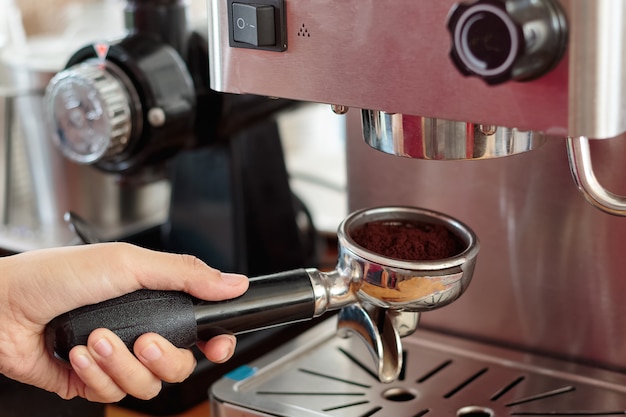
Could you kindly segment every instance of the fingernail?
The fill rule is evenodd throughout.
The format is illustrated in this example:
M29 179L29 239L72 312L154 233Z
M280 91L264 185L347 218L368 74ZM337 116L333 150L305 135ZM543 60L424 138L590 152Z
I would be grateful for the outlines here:
M236 339L234 336L228 335L224 335L222 338L227 339L228 343L224 343L223 353L222 351L221 358L216 362L220 363L224 362L231 358L232 354L233 355L236 344Z
M90 366L91 362L89 358L85 355L81 354L73 358L72 363L76 367L81 369L85 369Z
M94 345L94 349L99 355L103 357L107 357L111 355L113 351L112 345L106 339L102 338Z
M228 285L234 286L239 285L243 282L241 281L247 280L247 278L245 275L230 273L221 273L221 277L224 282Z
M162 356L162 352L156 344L152 343L151 343L141 352L141 356L148 361L155 361L161 358Z

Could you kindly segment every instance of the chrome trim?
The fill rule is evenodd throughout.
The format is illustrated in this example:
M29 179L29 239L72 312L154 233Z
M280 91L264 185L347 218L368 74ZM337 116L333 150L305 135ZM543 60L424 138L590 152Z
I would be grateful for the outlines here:
M626 67L626 42L623 41L626 35L626 2L619 0L602 0L598 1L572 0L564 3L569 5L570 35L569 58L569 114L568 137L585 136L592 138L601 138L614 137L626 130L626 86L624 82Z
M570 168L574 181L582 194L593 206L609 214L621 216L626 216L626 197L615 194L604 188L596 178L593 168L589 146L589 140L585 137L567 138L567 151Z
M315 300L314 317L318 317L328 311L336 310L357 302L356 296L352 288L352 282L355 278L351 275L344 275L335 270L327 272L322 272L316 269L311 268L306 270L311 280Z
M486 159L507 156L529 151L537 148L546 142L546 136L541 132L528 132L502 127L461 122L398 114L390 114L378 111L362 110L363 135L366 143L373 148L389 154L413 158L443 160L472 159Z

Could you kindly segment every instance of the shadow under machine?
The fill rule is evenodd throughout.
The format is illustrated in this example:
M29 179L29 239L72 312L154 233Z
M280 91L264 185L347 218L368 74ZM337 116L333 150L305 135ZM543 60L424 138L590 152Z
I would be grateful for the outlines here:
M459 300L442 309L421 315L419 328L401 339L402 369L393 381L382 382L359 338L336 338L335 322L326 322L214 383L210 391L213 416L414 416L621 415L626 409L626 317L623 303L626 237L626 182L619 163L624 156L626 49L623 41L626 4L620 1L551 0L399 1L209 0L209 55L211 87L218 91L326 103L339 113L348 112L347 162L349 209L393 204L424 207L448 213L472 227L482 243L473 281Z

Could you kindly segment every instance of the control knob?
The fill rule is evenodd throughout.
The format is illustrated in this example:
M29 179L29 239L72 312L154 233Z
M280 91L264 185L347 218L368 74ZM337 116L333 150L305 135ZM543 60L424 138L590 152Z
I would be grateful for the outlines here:
M451 34L452 46L450 54L452 61L464 75L480 77L490 85L499 84L510 80L523 81L535 79L546 73L556 66L563 56L567 45L567 25L565 16L556 0L478 0L470 3L460 3L454 6L449 15L447 26Z
M98 61L92 60L71 67L59 73L51 80L46 92L46 112L56 145L67 158L82 164L91 164L103 158L110 158L123 152L130 142L133 128L133 114L140 105L131 82L125 82L121 71L116 69L110 62L105 65Z

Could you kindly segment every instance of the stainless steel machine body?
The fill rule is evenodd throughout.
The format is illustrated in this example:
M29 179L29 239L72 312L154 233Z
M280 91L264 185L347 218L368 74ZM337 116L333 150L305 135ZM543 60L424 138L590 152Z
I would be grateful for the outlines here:
M358 108L531 130L559 136L613 137L626 130L625 108L626 86L621 82L626 51L620 23L626 19L626 5L618 0L562 0L558 2L566 16L569 41L565 54L553 70L531 82L510 82L494 86L475 78L467 78L455 68L450 59L451 37L446 25L450 12L458 2L454 0L433 1L417 0L390 3L385 2L351 0L339 2L324 0L303 1L297 0L285 1L286 50L282 52L230 47L228 1L209 0L211 86L220 91L257 94L319 102Z
M326 2L229 0L225 2L209 1L211 86L219 91L256 94L328 103L339 113L352 106L363 110L365 141L378 149L402 156L439 159L478 159L505 156L533 149L543 142L544 136L568 137L568 154L574 179L587 200L597 207L612 214L626 215L626 197L614 194L596 180L588 149L588 138L611 138L625 131L622 74L626 52L621 40L626 7L620 1L548 0L487 0L468 2L407 1L390 6L384 3L351 1L330 5ZM450 125L446 130L435 126L443 122ZM270 42L261 36L273 32ZM454 132L455 140L444 139ZM267 17L268 8L275 12Z
M622 415L626 408L623 374L626 370L626 310L623 303L626 238L626 222L622 217L609 215L586 203L577 190L597 180L618 193L626 194L626 181L619 165L625 150L624 86L626 57L623 41L626 4L620 1L563 0L559 1L483 0L466 2L417 0L389 2L364 1L284 0L284 51L243 46L232 40L231 2L209 0L212 87L221 91L258 94L327 103L342 113L347 106L365 110L348 112L348 193L350 209L387 204L415 205L448 213L473 227L482 243L473 283L461 299L442 310L422 315L420 326L434 332L436 341L446 333L442 344L431 345L431 333L419 331L405 338L409 367L433 370L444 362L415 346L425 344L437 351L451 349L465 356L490 360L510 371L533 363L532 372L542 377L524 376L524 384L507 392L508 403L490 398L498 392L492 380L490 395L474 392L457 401L442 402L443 388L432 389L416 383L419 372L411 372L410 388L403 381L368 391L384 406L348 410L349 399L326 402L306 395L299 384L313 384L310 370L330 364L333 378L365 384L363 370L342 367L345 360L318 353L343 340L307 344L301 341L292 345L293 355L280 354L252 363L249 376L223 379L213 389L216 416L287 415L354 416L387 415L390 406L396 415L504 416L509 415ZM554 49L543 58L544 72L518 77L514 67L504 80L464 73L454 62L455 30L449 28L458 9L475 7L493 12L494 4L515 15L515 8L558 6L566 40L564 51ZM518 28L528 45L546 34L548 18L543 26L523 23ZM473 365L457 384L491 378L490 366ZM607 213L623 215L623 207L613 211L606 202L621 199L600 187L601 207ZM582 180L578 174L593 158L595 173ZM367 139L379 135L393 138L389 148ZM409 127L420 134L405 137ZM539 404L547 391L552 400ZM579 159L580 143L587 155ZM476 152L478 144L491 152ZM371 148L408 158L397 158ZM513 406L526 397L526 405ZM451 149L462 142L461 150Z
M581 198L570 178L564 142L555 140L530 153L487 161L429 161L398 158L380 153L353 138L348 143L348 172L350 184L350 204L357 207L383 201L406 204L417 204L445 211L472 225L482 242L481 259L477 264L473 283L464 296L444 310L423 316L422 325L479 339L585 362L591 362L615 369L626 370L626 358L623 347L626 342L624 309L621 295L626 285L624 278L625 259L622 255L626 247L626 223L623 218L601 213ZM603 162L598 176L617 189L625 189L625 179L616 174L612 161L626 152L624 138L592 143L596 161Z

